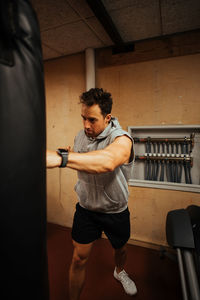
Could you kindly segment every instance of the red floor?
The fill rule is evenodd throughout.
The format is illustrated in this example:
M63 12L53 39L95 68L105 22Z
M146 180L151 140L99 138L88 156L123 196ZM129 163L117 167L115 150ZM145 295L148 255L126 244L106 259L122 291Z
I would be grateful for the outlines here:
M114 265L113 258L113 252L108 240L104 239L99 239L94 245L87 267L86 282L80 300L123 300L133 298L136 300L182 300L182 295L177 263L168 258L161 259L158 251L132 245L128 245L128 256L125 270L135 282L138 290L138 294L132 297L125 294L120 283L115 280L113 276ZM71 240L70 229L48 223L47 237L48 241L49 282L50 288L50 300L65 300L69 299L68 294L68 272L71 260L73 250Z

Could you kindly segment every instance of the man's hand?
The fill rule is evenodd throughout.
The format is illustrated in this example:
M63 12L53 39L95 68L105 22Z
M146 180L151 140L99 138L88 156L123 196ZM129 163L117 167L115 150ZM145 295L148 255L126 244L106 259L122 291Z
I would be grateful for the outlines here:
M46 167L48 168L52 168L59 167L61 165L62 159L60 155L55 151L47 150L46 153Z
M46 166L47 168L51 168L60 167L62 160L61 156L56 152L58 151L46 150ZM66 146L68 147L62 148L68 150L68 152L72 152L71 146Z

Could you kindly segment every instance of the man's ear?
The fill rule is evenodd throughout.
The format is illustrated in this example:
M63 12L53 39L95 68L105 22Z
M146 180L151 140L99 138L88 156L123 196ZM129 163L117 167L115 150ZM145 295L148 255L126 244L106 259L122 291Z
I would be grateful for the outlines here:
M108 123L110 122L111 118L111 114L107 114L105 118Z

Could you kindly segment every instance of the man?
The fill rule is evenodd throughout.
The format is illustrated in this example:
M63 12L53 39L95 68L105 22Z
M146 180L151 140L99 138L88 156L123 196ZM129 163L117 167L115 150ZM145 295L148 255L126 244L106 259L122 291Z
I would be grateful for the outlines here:
M70 300L78 300L84 283L86 263L88 259L94 241L101 237L102 231L105 233L114 249L114 256L115 262L114 277L121 282L126 292L130 295L136 294L137 290L135 284L128 276L124 269L126 258L126 244L130 236L130 226L129 211L127 206L128 200L128 189L127 180L130 178L133 167L133 142L131 136L121 128L116 118L111 116L112 102L111 94L98 88L96 88L84 93L80 96L80 101L82 105L81 114L83 121L84 129L79 132L75 139L74 148L74 152L59 148L57 152L47 151L47 167L68 167L78 171L78 181L75 187L79 200L74 217L72 229L72 236L74 248L73 256L69 274L70 280L69 286L70 294Z

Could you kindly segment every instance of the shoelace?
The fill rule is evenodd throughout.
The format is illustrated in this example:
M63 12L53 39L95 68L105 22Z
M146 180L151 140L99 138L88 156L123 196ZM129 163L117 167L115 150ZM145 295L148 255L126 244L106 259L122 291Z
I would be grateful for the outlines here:
M125 283L129 283L130 281L130 280L127 273L124 271L122 271L120 275L121 281L123 281Z

